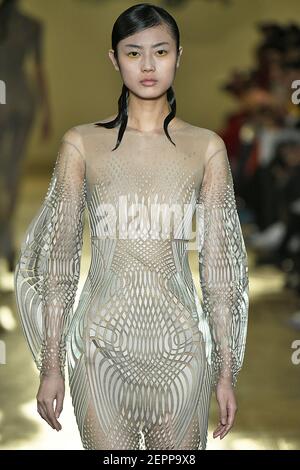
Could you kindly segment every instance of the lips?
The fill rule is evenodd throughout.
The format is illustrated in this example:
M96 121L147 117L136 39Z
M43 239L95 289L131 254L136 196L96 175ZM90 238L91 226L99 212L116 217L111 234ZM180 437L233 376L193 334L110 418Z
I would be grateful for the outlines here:
M149 86L153 85L157 83L157 80L151 79L145 79L141 81L142 84L148 86Z

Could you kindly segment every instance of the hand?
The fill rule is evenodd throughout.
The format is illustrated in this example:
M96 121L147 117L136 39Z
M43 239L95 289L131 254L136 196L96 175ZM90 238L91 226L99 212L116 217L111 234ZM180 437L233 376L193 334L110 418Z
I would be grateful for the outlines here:
M40 386L36 397L37 399L37 410L41 417L54 429L58 431L62 429L61 425L57 419L60 415L63 408L63 403L65 392L65 384L63 376L59 373L54 373L56 374L44 375L42 376ZM56 399L56 405L54 411L54 399Z
M227 434L232 427L234 422L235 416L237 409L237 405L235 396L233 388L231 383L232 382L220 379L217 385L216 390L216 396L219 407L220 420L216 429L214 430L213 435L214 439L219 436L221 440Z

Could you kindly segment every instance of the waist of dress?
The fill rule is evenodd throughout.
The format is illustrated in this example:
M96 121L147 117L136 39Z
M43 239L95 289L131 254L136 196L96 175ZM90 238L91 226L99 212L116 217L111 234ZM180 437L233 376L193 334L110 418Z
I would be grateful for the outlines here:
M142 271L146 271L153 272L160 276L169 278L178 272L184 271L185 273L189 273L188 254L188 240L180 239L156 240L149 240L137 239L133 240L115 239L108 239L95 237L91 237L91 272L99 272L100 264L102 268L102 273L112 271L119 274L124 273L136 273Z
M129 246L135 245L139 245L143 244L146 246L151 246L151 245L159 247L159 246L163 246L177 244L182 244L187 246L189 243L193 244L193 239L183 238L177 238L168 236L166 237L161 237L157 238L153 237L142 237L140 236L135 238L129 237L117 237L99 236L91 235L90 237L91 241L97 243L97 242L102 243L121 244L125 244Z

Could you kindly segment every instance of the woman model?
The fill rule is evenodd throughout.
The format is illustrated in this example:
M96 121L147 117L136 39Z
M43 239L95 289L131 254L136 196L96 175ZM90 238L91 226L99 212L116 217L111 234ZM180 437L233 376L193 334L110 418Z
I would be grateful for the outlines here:
M237 407L234 391L238 373L242 365L246 340L248 299L248 278L247 257L236 207L231 173L224 143L214 131L192 125L176 117L176 103L172 85L182 52L177 24L166 10L148 3L132 6L120 15L114 24L109 57L124 81L118 114L101 122L82 124L69 129L63 136L52 178L45 200L26 233L15 273L16 297L24 331L40 373L40 385L37 395L38 412L56 431L62 429L58 419L62 409L65 390L65 360L67 356L70 392L84 449L206 449L210 393L215 390L220 410L220 420L213 437L224 437L232 427ZM80 271L85 205L88 209L91 244L91 263L76 311L73 307ZM197 221L197 244L203 301L198 299L188 261L188 246L193 213Z
M15 250L13 232L14 215L17 204L20 177L27 144L35 117L39 107L43 110L42 119L42 129L41 137L46 140L51 132L51 115L48 100L48 91L45 71L43 63L43 24L37 19L26 14L19 10L19 0L0 0L0 79L5 83L6 95L5 104L0 104L0 255L7 260L9 272L13 272L15 265ZM34 71L35 77L34 84L38 91L37 95L26 71L25 62L29 57L33 58Z

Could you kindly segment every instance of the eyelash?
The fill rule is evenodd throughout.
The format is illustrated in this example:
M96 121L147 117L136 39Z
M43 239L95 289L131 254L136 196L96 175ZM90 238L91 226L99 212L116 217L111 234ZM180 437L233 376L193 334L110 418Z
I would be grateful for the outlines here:
M138 54L138 52L136 51L132 51L128 53L128 56L130 56L130 54L134 54L134 53ZM156 52L163 52L167 53L167 51L165 50L159 50ZM136 57L135 55L134 58ZM160 56L162 56L161 54Z

